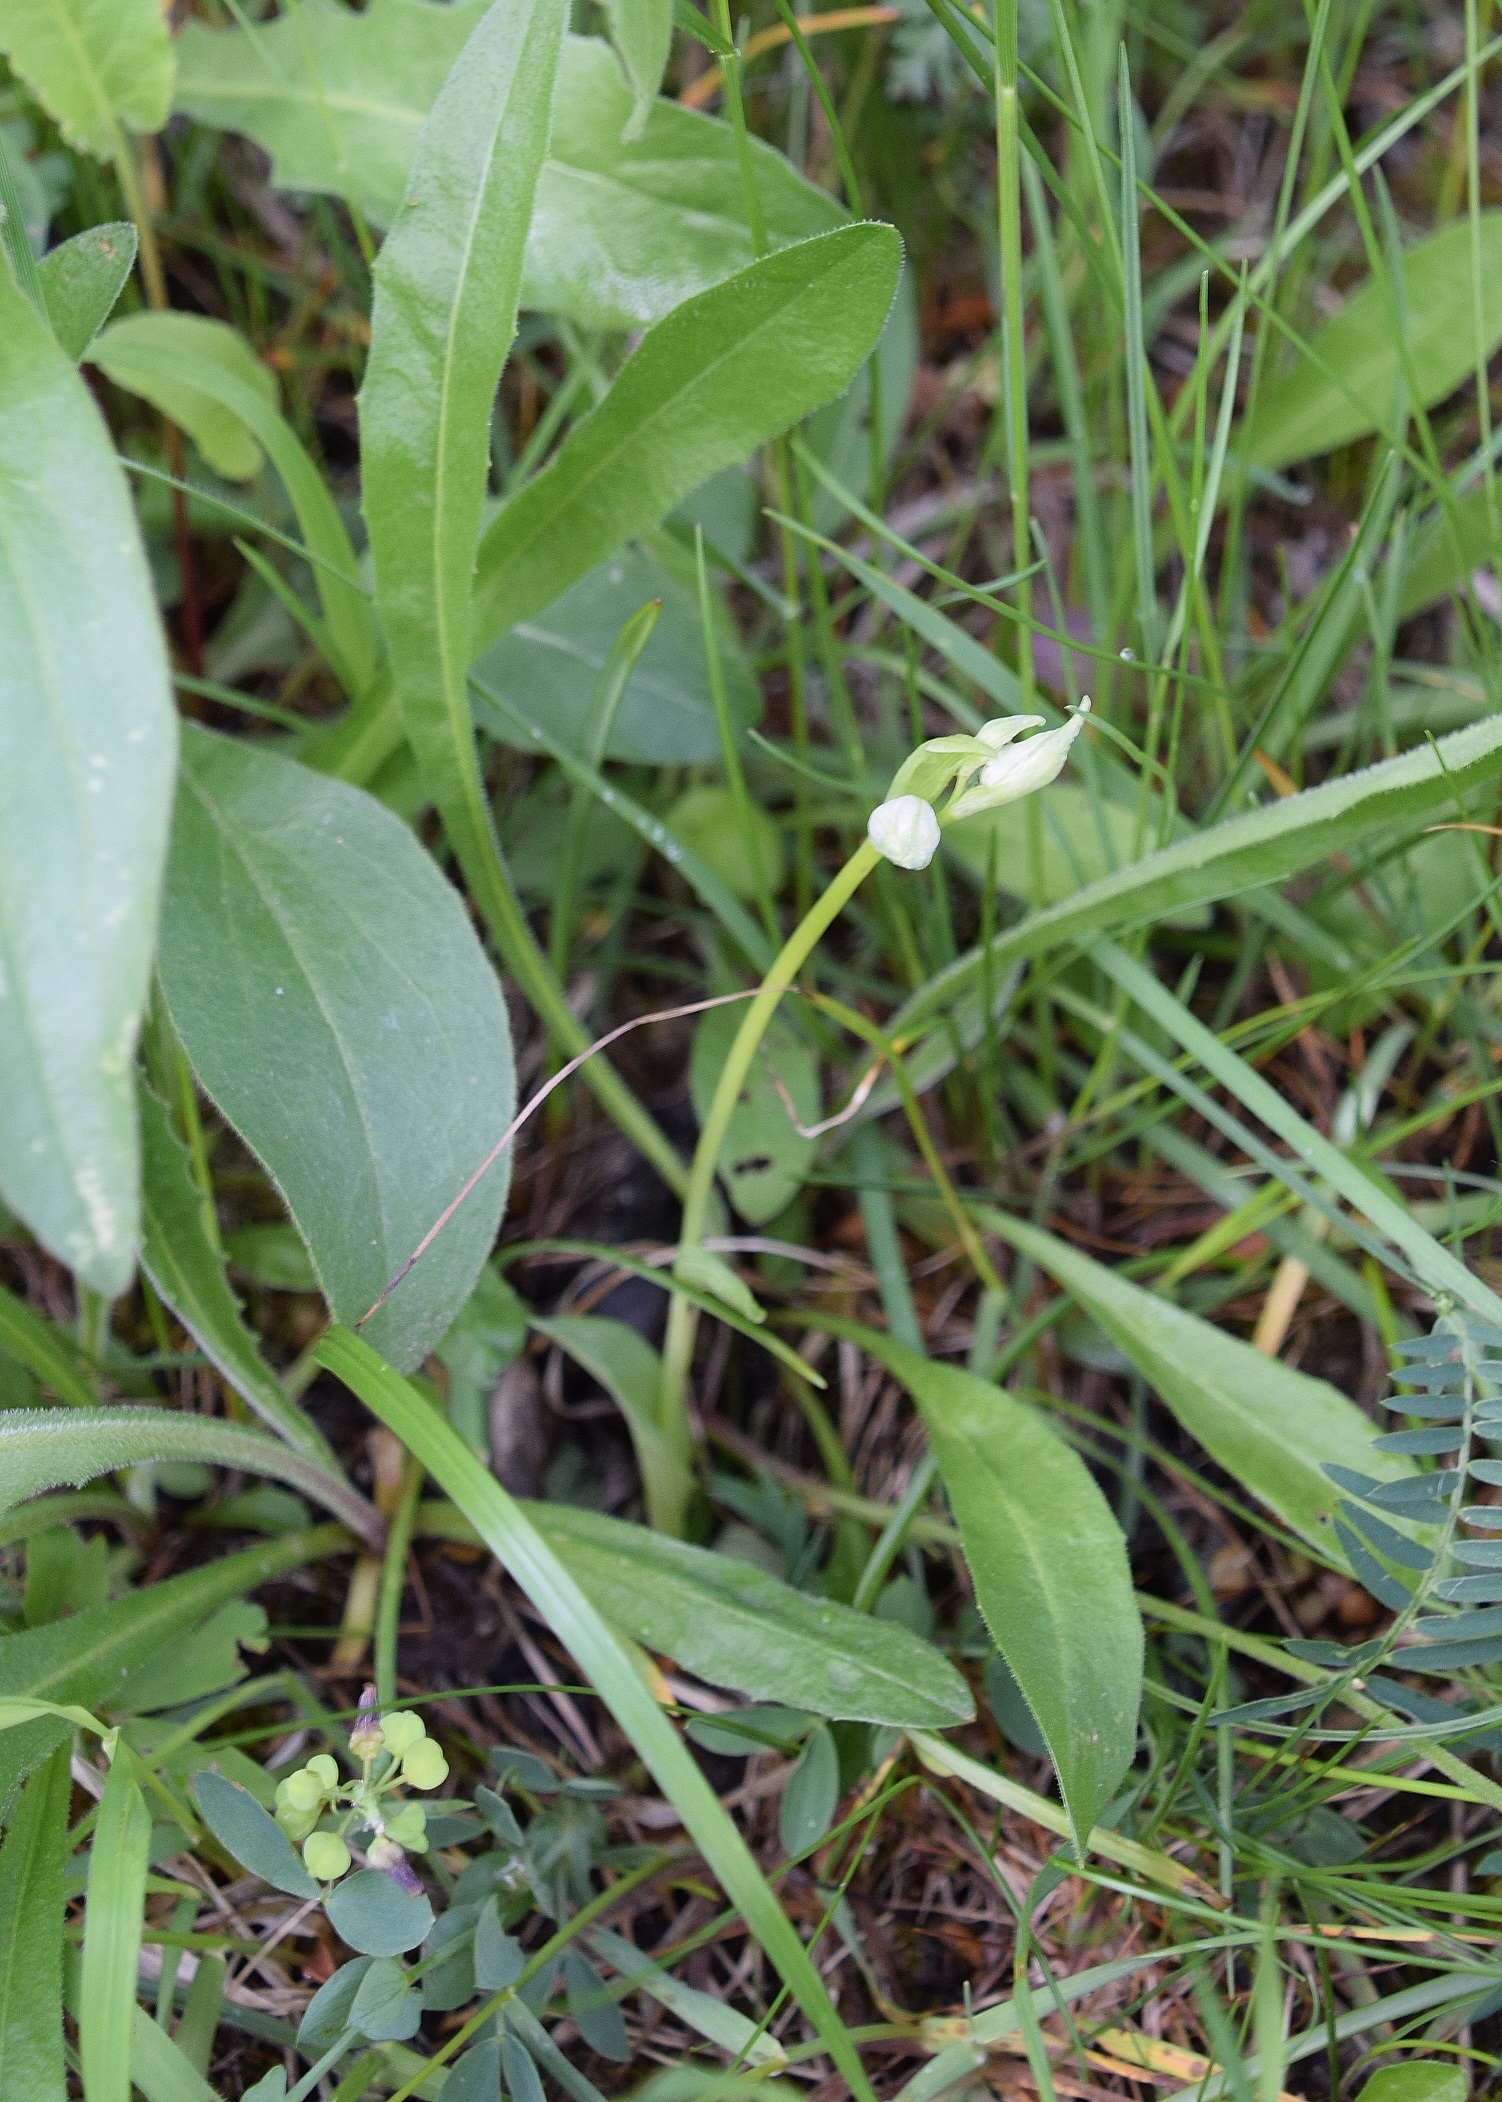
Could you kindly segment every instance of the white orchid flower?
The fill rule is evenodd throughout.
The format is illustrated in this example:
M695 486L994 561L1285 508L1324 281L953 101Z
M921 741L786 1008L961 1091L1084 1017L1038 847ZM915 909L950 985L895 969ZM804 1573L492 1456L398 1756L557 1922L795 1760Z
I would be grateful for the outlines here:
M921 744L894 776L890 797L872 813L867 836L878 853L898 866L915 870L928 866L938 848L941 825L1013 802L1051 783L1060 774L1092 704L1086 695L1076 712L1059 728L1016 744L1022 732L1039 727L1047 719L1037 715L1002 716L982 723L975 734L952 734ZM935 812L934 801L952 786L953 792L942 813Z
M929 866L938 847L940 835L939 821L930 802L915 794L903 794L888 800L873 811L868 822L868 839L878 853L899 867L916 870Z
M1003 718L994 725L983 725L981 733L1006 730L1005 747L981 767L976 784L954 798L944 813L947 823L1019 800L1050 784L1061 773L1075 738L1079 735L1091 705L1088 695L1083 699L1078 710L1060 727L1017 745L1012 742L1020 725L1039 718Z

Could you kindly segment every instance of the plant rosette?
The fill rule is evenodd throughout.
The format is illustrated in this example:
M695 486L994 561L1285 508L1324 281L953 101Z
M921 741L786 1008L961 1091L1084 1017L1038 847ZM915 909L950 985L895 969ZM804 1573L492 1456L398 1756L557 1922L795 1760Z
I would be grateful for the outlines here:
M339 1880L353 1864L348 1835L363 1830L374 1834L365 1850L367 1863L411 1895L422 1888L406 1856L428 1851L425 1807L402 1792L407 1788L428 1791L439 1788L450 1770L441 1748L428 1734L420 1717L408 1710L379 1714L375 1687L366 1685L348 1741L350 1752L360 1769L358 1778L343 1781L335 1759L320 1753L281 1780L276 1791L275 1819L289 1839L300 1846L308 1872L325 1885ZM318 1829L323 1818L336 1817L337 1829Z
M1037 715L1002 716L983 723L974 735L957 733L926 741L911 754L893 778L887 799L872 812L866 832L871 845L883 858L904 869L923 869L933 860L944 826L1024 798L1051 783L1061 772L1092 705L1088 696L1061 727L1016 744L1022 732L1039 727L1045 719ZM942 810L935 806L946 791L952 791Z

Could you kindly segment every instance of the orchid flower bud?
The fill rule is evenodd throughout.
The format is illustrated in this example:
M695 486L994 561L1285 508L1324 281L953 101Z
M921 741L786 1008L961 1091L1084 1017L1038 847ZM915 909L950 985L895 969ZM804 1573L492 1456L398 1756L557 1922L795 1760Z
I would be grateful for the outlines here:
M940 835L938 819L931 804L918 795L903 794L886 801L871 813L867 828L869 841L879 854L899 867L919 870L929 865L938 847Z

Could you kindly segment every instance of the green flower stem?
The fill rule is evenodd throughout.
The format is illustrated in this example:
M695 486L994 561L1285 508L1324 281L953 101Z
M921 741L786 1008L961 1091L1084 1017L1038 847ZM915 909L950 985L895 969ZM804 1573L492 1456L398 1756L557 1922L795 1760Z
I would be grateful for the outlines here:
M794 929L748 1008L730 1050L696 1146L683 1207L679 1249L699 1246L704 1236L718 1159L733 1113L763 1037L780 1002L813 949L881 857L865 839ZM697 1325L697 1311L685 1298L673 1296L663 1357L663 1381L659 1406L660 1426L670 1449L686 1463L692 1454L686 1407L686 1389Z

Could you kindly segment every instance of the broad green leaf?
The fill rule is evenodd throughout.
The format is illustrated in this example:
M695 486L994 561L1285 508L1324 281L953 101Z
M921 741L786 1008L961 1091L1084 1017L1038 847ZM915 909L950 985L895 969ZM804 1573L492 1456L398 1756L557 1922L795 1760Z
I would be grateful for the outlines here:
M744 177L731 126L661 100L651 103L639 138L625 136L633 120L633 95L607 47L596 39L571 38L567 45L549 154L540 181L524 265L522 306L567 315L585 325L605 329L639 329L659 322L671 309L748 265L755 255L746 218ZM753 134L748 140L749 162L772 250L829 230L846 219L839 205ZM653 0L619 0L627 8L650 6Z
M230 480L247 481L259 471L263 453L245 425L217 400L195 388L189 375L197 362L217 364L275 408L278 382L241 334L227 324L204 316L174 312L141 312L110 323L94 340L88 357L114 384L151 402L189 435L211 469Z
M563 1967L566 1996L570 2014L587 2046L601 2056L618 2063L628 2063L632 2054L623 2019L599 1972L574 1944L565 1950Z
M845 389L876 341L892 303L901 264L901 241L888 226L861 223L778 250L680 306L647 333L596 408L574 426L545 469L501 507L480 544L476 580L475 647L534 614L628 540L658 525L681 499L716 471L745 459L757 446Z
M54 247L38 264L38 275L49 320L62 350L76 362L83 357L113 308L133 267L138 245L137 229L130 221L98 225Z
M873 2102L862 2064L800 1939L705 1778L638 1674L633 1660L526 1513L464 1446L453 1429L359 1338L336 1328L317 1345L320 1362L353 1389L380 1420L392 1429L461 1511L528 1596L600 1695L653 1777L669 1797L709 1868L798 2001L857 2102Z
M7 1100L0 1126L0 1195L48 1247L98 1292L117 1296L132 1278L138 1228L139 1170L131 1062L148 986L175 761L176 718L150 575L111 438L74 366L0 260L0 705L0 1055Z
M434 1917L427 1897L406 1892L377 1870L362 1869L335 1885L324 1905L330 1920L341 1938L358 1952L378 1958L396 1956L419 1945L433 1929Z
M199 1772L192 1786L193 1797L210 1830L236 1861L271 1887L298 1898L316 1898L320 1888L308 1872L278 1824L249 1793L214 1772Z
M200 1082L260 1158L282 1193L338 1318L359 1320L490 1152L512 1115L514 1087L508 1020L498 984L458 898L402 822L366 795L261 748L190 730L186 740L162 927L161 970L170 1010ZM488 1173L368 1327L403 1364L414 1366L439 1342L467 1297L495 1236L508 1183L509 1154Z
M152 1824L129 1751L122 1745L115 1752L99 1807L89 1861L79 2007L79 2054L87 2102L130 2102L132 2018L136 2007L137 1971Z
M553 131L526 250L521 301L605 329L641 328L753 259L736 140L728 125L660 100L652 103L641 138L623 141L635 98L608 46L598 38L568 38ZM439 8L421 0L375 0L360 14L331 0L301 0L298 22L288 14L256 28L255 38L189 21L180 37L177 106L206 123L245 132L272 156L274 182L285 188L350 196L381 226L395 220L423 120L485 7L479 0ZM786 160L753 136L749 156L772 247L828 230L845 216L833 200L800 177Z
M309 554L323 612L330 662L353 699L363 694L376 676L377 629L347 531L325 480L276 406L274 379L269 392L261 382L273 376L256 360L257 378L247 373L237 353L224 354L221 340L217 352L199 335L137 330L128 338L127 359L131 387L155 400L188 392L238 425L270 459L292 503L302 540ZM172 315L131 318L172 323L194 317Z
M1249 457L1262 467L1276 468L1326 452L1389 425L1403 373L1393 288L1385 276L1381 282L1366 279L1335 316L1312 335L1307 356L1265 391L1244 441ZM1474 307L1469 220L1463 216L1411 246L1403 255L1403 304L1406 311L1409 356L1423 407L1434 405L1474 374L1479 336L1488 355L1502 340L1502 211L1480 215L1482 313L1478 322Z
M633 106L621 137L633 141L640 138L658 92L669 55L673 26L673 0L605 0L605 9L611 40L632 90Z
M0 2093L46 2102L64 2102L67 2086L63 2046L62 1963L65 1865L71 1788L69 1747L63 1744L31 1775L0 1851Z
M1122 1534L1097 1484L1078 1455L1059 1439L1041 1413L974 1374L929 1360L880 1332L842 1321L834 1324L903 1382L923 1417L960 1534L981 1612L1049 1746L1076 1843L1081 1846L1134 1758L1144 1642Z
M821 1102L817 1057L788 1021L774 1017L732 1116L718 1160L719 1176L736 1211L753 1226L765 1225L781 1213L797 1193L816 1153L817 1142L799 1131L819 1121ZM713 1009L699 1019L690 1060L690 1089L697 1116L704 1122L718 1079L743 1018L742 1008Z
M600 1316L564 1315L546 1319L532 1317L531 1326L557 1344L607 1390L625 1416L654 1524L666 1524L668 1514L681 1514L687 1507L693 1485L685 1462L671 1451L655 1419L662 1374L659 1354L643 1336L623 1322Z
M1468 2090L1465 2073L1461 2066L1449 2060L1433 2061L1409 2059L1380 2069L1361 2088L1357 2102L1465 2102Z
M223 1259L210 1241L204 1220L204 1198L194 1182L187 1150L174 1131L165 1106L144 1084L139 1091L143 1171L142 1207L143 1223L142 1264L160 1297L169 1305L224 1377L268 1426L299 1450L337 1472L331 1449L261 1359L256 1341L244 1325L225 1274Z
M526 1507L537 1531L598 1609L639 1643L669 1656L712 1683L835 1719L941 1729L969 1719L974 1707L965 1683L942 1654L901 1627L797 1590L750 1564L573 1506L546 1504Z
M466 672L471 658L473 565L488 483L488 432L497 384L515 328L523 248L550 124L566 11L561 0L500 0L480 19L442 88L418 141L406 196L375 268L371 345L360 395L362 500L375 565L378 609L389 649L400 716L430 793L444 815L465 807L476 832L488 830L490 818L475 764Z
M506 744L531 747L514 715L486 701L488 696L509 704L524 721L539 720L558 741L582 752L584 724L595 685L622 624L652 598L660 599L662 609L651 638L630 677L613 720L607 758L654 765L712 762L720 758L720 745L707 682L700 611L695 590L640 547L624 547L540 611L495 641L471 668L477 719L488 732ZM761 714L761 695L734 635L727 630L719 640L731 713L739 728L755 723Z
M1340 1496L1323 1471L1327 1463L1356 1469L1387 1480L1412 1473L1411 1462L1372 1451L1373 1422L1328 1382L1290 1368L1229 1333L1145 1290L1056 1237L990 1206L977 1219L983 1231L997 1233L1046 1271L1109 1336L1189 1433L1226 1472L1302 1537L1338 1563L1342 1559L1332 1520Z
M991 970L998 975L1020 959L1185 912L1262 886L1284 883L1306 867L1358 845L1373 850L1453 812L1455 800L1502 770L1502 714L1401 755L1193 832L1025 918L996 935L991 948ZM976 949L930 980L889 1025L893 1035L909 1034L980 983L983 960ZM1020 832L1026 824L1024 805L1001 813Z
M173 50L160 0L8 0L0 14L0 49L57 122L69 143L103 159L114 159L122 148L120 124L140 133L159 130L166 121L173 86Z
M190 1412L120 1404L103 1409L8 1410L0 1414L0 1509L65 1483L77 1486L103 1473L150 1460L184 1460L235 1468L283 1480L328 1508L369 1541L381 1540L381 1523L363 1497L329 1468L265 1434Z

